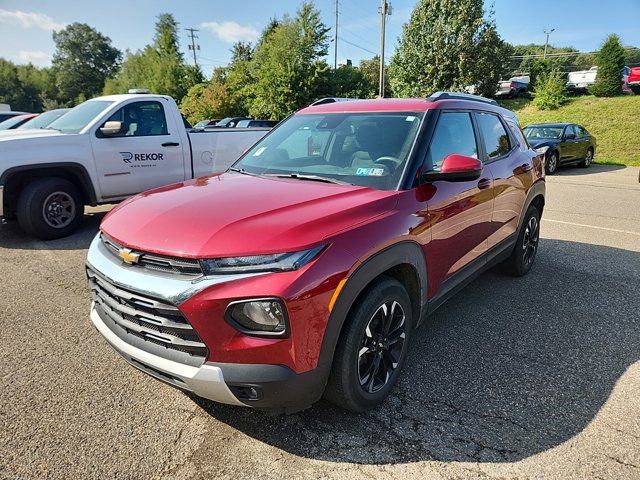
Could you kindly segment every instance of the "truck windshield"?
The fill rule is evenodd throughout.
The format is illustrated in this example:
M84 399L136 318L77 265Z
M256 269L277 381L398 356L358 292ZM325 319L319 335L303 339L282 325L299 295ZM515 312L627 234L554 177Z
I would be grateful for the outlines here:
M84 128L98 115L114 102L111 101L101 100L91 100L83 103L72 109L64 115L51 123L47 128L57 130L64 133L74 134L78 133Z
M384 190L391 190L397 188L414 143L424 112L392 112L388 113L363 113L303 114L293 116L249 150L232 168L241 172L259 175L291 177L306 180L332 181L336 183L346 183Z

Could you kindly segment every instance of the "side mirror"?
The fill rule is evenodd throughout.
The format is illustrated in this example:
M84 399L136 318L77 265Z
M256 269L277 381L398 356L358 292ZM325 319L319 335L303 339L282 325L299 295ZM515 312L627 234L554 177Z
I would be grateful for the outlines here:
M564 136L565 140L571 140L576 138L576 135L573 133L569 133Z
M439 171L433 171L422 174L421 180L428 182L437 180L452 181L469 181L478 179L481 175L483 167L482 162L477 158L456 154L449 154L444 160Z
M124 124L119 121L107 121L104 126L99 129L102 135L106 137L118 135L124 133Z

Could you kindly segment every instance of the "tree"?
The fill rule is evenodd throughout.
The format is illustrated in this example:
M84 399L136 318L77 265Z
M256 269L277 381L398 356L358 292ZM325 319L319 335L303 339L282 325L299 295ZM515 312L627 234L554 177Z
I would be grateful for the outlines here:
M542 72L538 78L533 92L534 98L533 102L535 106L542 110L554 110L558 108L567 101L565 90L565 82L561 73L557 70L553 70L548 72Z
M345 65L341 66L334 70L329 70L329 86L330 90L326 96L332 96L350 98L372 98L372 92L375 87L371 84L369 80L360 69Z
M207 83L203 83L196 85L191 88L183 99L180 106L182 112L190 122L195 123L204 119L222 118L236 115L236 107L234 101L223 83L212 81Z
M117 72L121 58L121 52L111 45L111 39L103 35L88 25L79 23L74 23L59 31L53 33L53 39L56 45L56 51L52 60L52 64L57 73L56 83L61 100L70 104L81 98L90 98L100 93L104 87L105 81Z
M482 79L474 78L476 63L482 60L477 56L483 51L478 47L482 30L485 24L482 0L420 0L414 9L408 23L403 26L403 30L396 53L391 60L394 76L391 80L394 92L401 96L427 96L438 90L460 90Z
M590 92L596 96L601 97L610 97L618 95L622 93L621 71L624 65L625 57L625 52L617 35L613 34L607 37L598 53L596 57L596 62L598 70L595 84L590 88Z
M308 2L303 3L294 19L286 17L264 35L257 47L252 62L252 74L255 81L253 98L250 105L250 113L257 117L280 119L297 109L312 102L326 89L326 71L330 68L321 58L327 55L328 47L327 33L330 29L321 21L319 12Z
M370 86L368 92L361 98L374 98L378 96L379 92L379 79L380 57L377 55L370 59L361 60L360 64L357 67L364 77L366 82ZM392 81L391 80L394 74L393 69L389 68L386 73L387 80L385 83L385 97L393 97L393 92L391 86Z
M187 66L179 49L178 32L178 24L171 14L160 14L157 19L153 43L136 52L127 52L121 71L116 78L107 82L104 89L104 93L123 93L132 88L146 88L153 92L172 96L179 102L185 95L190 87L203 82L203 76L200 68Z
M491 15L488 21L485 22L480 31L477 47L477 60L473 69L475 81L470 84L476 84L476 92L481 95L488 97L493 97L496 92L496 87L498 83L503 77L508 75L509 71L508 64L512 49L512 47L501 39L497 31L494 19Z

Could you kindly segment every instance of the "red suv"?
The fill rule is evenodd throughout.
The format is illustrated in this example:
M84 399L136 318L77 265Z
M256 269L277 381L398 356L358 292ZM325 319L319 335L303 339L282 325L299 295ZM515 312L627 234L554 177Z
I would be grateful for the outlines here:
M340 102L308 107L287 119L247 152L228 172L155 189L126 200L106 216L88 254L87 271L93 295L91 319L102 335L133 366L169 384L218 402L291 412L311 405L323 396L352 412L376 407L389 394L403 366L411 338L430 313L483 270L503 261L515 275L526 275L535 260L544 201L543 159L530 148L513 113L484 98L441 92L427 99L389 99Z

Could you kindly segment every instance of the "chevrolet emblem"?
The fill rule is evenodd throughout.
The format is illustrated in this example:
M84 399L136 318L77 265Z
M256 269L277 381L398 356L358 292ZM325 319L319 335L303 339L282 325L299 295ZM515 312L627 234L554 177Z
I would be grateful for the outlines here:
M131 265L137 263L140 257L140 255L141 254L132 252L132 250L127 248L121 248L119 251L119 255L123 260L126 263Z

